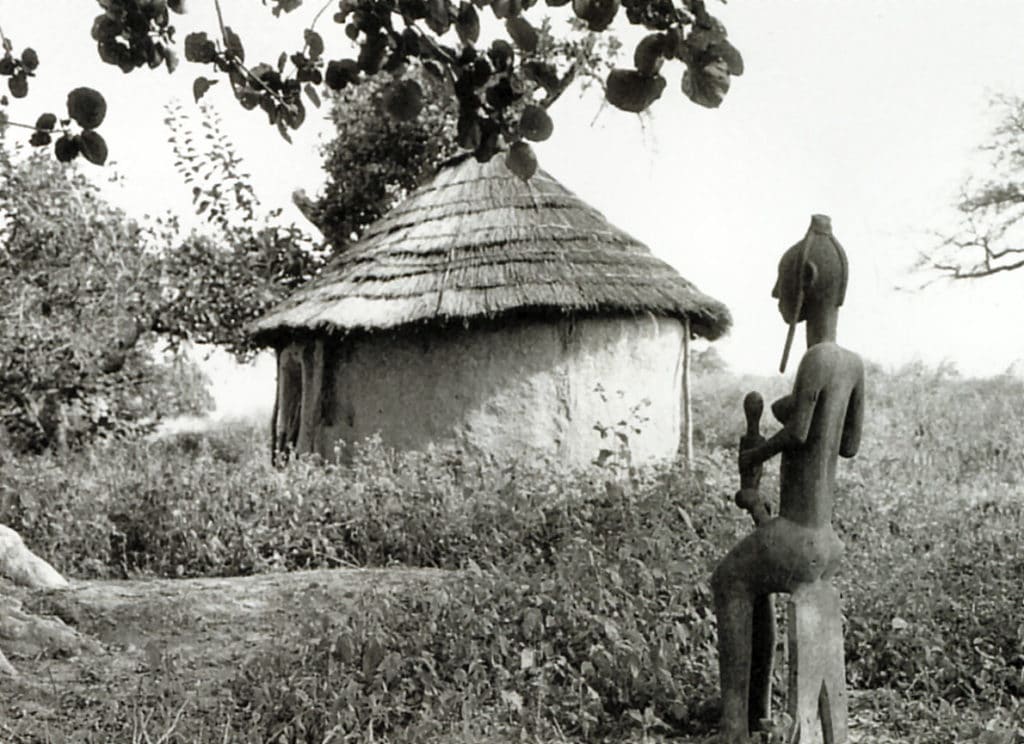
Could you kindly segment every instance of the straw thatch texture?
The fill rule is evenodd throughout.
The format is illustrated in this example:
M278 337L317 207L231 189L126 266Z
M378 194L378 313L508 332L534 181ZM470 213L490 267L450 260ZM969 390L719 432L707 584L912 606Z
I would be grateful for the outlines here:
M713 340L726 331L732 321L725 305L702 293L638 241L608 223L606 219L541 169L528 183L514 177L499 156L483 165L468 157L442 168L435 178L367 229L361 240L344 251L324 273L254 324L256 340L267 344L297 331L389 329L419 321L445 321L497 316L516 311L594 312L638 314L651 313L689 320L694 333Z

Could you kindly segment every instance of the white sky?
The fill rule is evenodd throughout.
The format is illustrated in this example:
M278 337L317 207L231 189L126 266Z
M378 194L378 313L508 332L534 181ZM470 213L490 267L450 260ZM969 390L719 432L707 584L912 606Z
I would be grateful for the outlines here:
M812 212L828 213L851 263L850 290L840 322L840 342L871 359L893 366L919 358L931 364L950 359L966 374L996 374L1024 357L1024 334L1009 332L1024 309L1024 274L1010 274L971 284L940 283L922 291L898 291L920 282L906 272L917 253L935 242L930 232L950 223L958 188L973 166L984 162L977 150L996 120L989 102L994 95L1024 93L1023 3L1018 0L757 0L734 0L728 5L710 4L745 57L746 67L719 110L701 110L679 92L680 66L665 65L669 85L649 116L639 118L603 105L596 90L581 98L569 91L554 107L555 136L537 148L541 166L732 310L735 326L718 350L738 370L772 375L778 363L785 331L769 295L779 255L803 235ZM12 120L30 122L45 110L63 114L65 92L80 84L102 89L110 106L102 128L124 182L109 194L131 212L190 211L190 191L173 169L163 104L174 97L191 107L191 81L206 70L183 61L177 73L141 71L127 76L98 60L88 32L99 7L86 0L0 0L0 26L16 47L35 46L43 61L28 98L10 106ZM318 143L325 129L314 110L289 147L257 112L242 111L222 82L206 96L219 110L266 206L291 206L290 193L297 187L314 194L322 181ZM291 16L277 20L255 0L223 0L226 21L242 33L249 62L274 60L281 49L301 47L301 31L321 4L309 1ZM219 379L218 396L226 409L269 397L271 372L266 368L245 378ZM215 29L212 0L189 0L190 15L177 18L180 39L193 28ZM317 30L342 38L341 28L330 21L330 9ZM328 41L328 55L342 53L342 42Z

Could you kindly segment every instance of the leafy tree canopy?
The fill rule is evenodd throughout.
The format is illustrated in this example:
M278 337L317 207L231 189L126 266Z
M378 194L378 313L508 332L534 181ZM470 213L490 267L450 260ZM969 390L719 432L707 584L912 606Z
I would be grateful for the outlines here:
M226 79L241 107L260 110L285 138L306 119L306 102L318 105L325 90L342 91L383 75L382 108L399 123L413 121L431 104L450 106L457 123L457 143L485 161L507 144L507 162L521 177L528 178L537 166L528 142L546 139L554 128L546 109L576 72L558 62L569 37L546 45L533 0L329 0L320 8L303 34L274 59L257 62L247 59L244 41L231 27L217 0L218 28L192 31L178 40L174 16L186 13L185 0L97 0L100 10L90 31L101 60L129 72L146 67L178 68L180 56L204 69L192 86L197 100L219 79ZM679 62L683 69L679 84L686 97L703 107L718 107L728 90L731 78L744 70L741 56L728 40L725 27L706 9L704 0L544 0L552 8L569 5L576 29L607 35L614 20L624 14L629 24L650 31L635 45L632 68L611 69L604 81L606 100L622 110L637 112L647 109L667 88L665 61ZM52 145L59 160L70 160L80 155L97 164L106 161L107 146L98 130L104 119L105 103L101 93L84 87L69 93L66 112L43 114L34 124L20 123L33 130L33 145ZM0 76L6 77L9 95L24 98L41 60L31 47L18 48L0 32ZM353 56L328 60L324 34L348 37L358 50ZM504 35L485 46L481 41L481 13L489 13L504 26ZM275 16L297 11L303 0L262 0ZM336 25L329 31L318 28L318 21L328 18ZM436 84L424 85L422 73L430 76Z
M74 169L66 169L47 157L12 158L0 131L0 267L0 427L17 447L65 446L81 439L108 433L123 433L168 415L202 412L211 405L203 375L183 355L159 355L155 331L178 313L164 258L150 248L154 236L101 199L95 188Z

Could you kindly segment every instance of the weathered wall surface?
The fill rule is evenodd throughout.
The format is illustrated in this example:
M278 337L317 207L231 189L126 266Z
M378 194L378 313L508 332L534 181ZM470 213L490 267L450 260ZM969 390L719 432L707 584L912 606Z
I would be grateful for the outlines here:
M329 456L338 440L356 441L379 432L385 444L400 449L423 449L432 443L453 442L470 450L484 450L499 459L546 454L567 465L591 462L602 448L617 448L616 431L626 434L635 462L675 456L680 439L682 324L674 319L646 316L637 318L590 318L554 321L528 321L463 329L422 327L405 331L355 336L326 344L322 393L317 404L323 413L314 432L308 429L309 415L303 410L301 441L313 441L315 450ZM283 356L312 363L319 354L288 348ZM304 390L302 401L317 399ZM604 439L595 426L608 427Z

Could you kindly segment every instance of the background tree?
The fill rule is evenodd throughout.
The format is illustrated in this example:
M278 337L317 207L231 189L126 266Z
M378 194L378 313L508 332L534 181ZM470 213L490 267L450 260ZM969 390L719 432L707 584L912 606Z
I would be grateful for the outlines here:
M364 228L390 210L397 202L433 175L442 163L460 151L465 125L455 101L443 95L444 85L420 67L411 69L405 74L429 92L418 116L408 121L385 115L391 80L385 76L375 76L358 86L349 87L330 96L330 116L337 133L324 148L325 189L315 200L300 192L295 195L296 204L323 234L335 253L361 234ZM562 73L547 80L542 62L525 66L514 78L515 87L523 92L516 115L536 127L547 127L545 109L552 104L577 80L582 88L602 79L617 57L619 49L617 41L579 28L573 38L555 38L547 21L538 28L537 56L556 64Z
M201 104L198 114L187 113L179 106L170 106L165 119L176 158L175 163L186 183L191 185L196 214L206 222L208 228L169 238L162 262L175 303L158 317L157 329L172 339L188 339L194 342L219 346L245 360L255 351L247 335L248 324L320 271L327 256L320 240L301 226L283 222L281 207L269 208L262 204L229 137L224 133L215 110Z
M961 217L959 227L932 251L921 256L918 267L932 270L943 276L959 279L979 278L1024 268L1024 99L1012 97L996 99L1001 120L982 149L991 155L986 176L971 178L963 187L958 205Z
M156 333L165 317L176 314L162 257L151 247L153 235L101 199L96 188L75 169L69 169L44 156L13 158L0 129L0 293L0 427L8 433L9 443L20 448L62 447L99 435L139 429L169 415L205 412L211 405L204 375L180 353L162 354Z
M559 83L566 73L541 43L532 0L339 0L331 17L337 27L327 37L346 37L359 48L354 56L327 60L327 43L316 26L333 2L323 5L297 41L274 60L256 63L246 59L244 43L225 18L216 0L217 31L199 30L184 35L183 56L215 77L198 76L193 87L197 100L217 79L226 78L241 107L260 110L285 138L306 119L306 102L318 105L324 88L339 91L382 74L389 82L383 96L384 109L400 122L417 118L427 100L450 100L457 108L459 144L484 161L508 144L507 163L521 176L528 179L537 166L527 140L540 141L550 136L553 125L545 112L522 107L528 92L516 81L530 77L553 98L565 87ZM743 62L721 23L707 11L704 0L571 0L572 17L592 32L606 32L622 8L628 23L650 31L634 48L633 67L611 70L605 81L606 99L620 109L637 112L647 109L667 88L662 64L671 59L682 64L681 91L692 101L707 108L720 105L734 75L743 74ZM101 10L91 29L101 59L126 71L165 65L170 72L178 67L173 15L185 13L184 0L97 0ZM69 96L67 117L45 113L33 126L32 144L53 145L58 158L69 160L80 154L96 163L106 160L106 144L97 130L106 107L97 91L78 89L77 98ZM7 78L10 96L24 97L41 60L30 46L19 51L0 29L0 75ZM480 12L486 7L504 26L504 37L482 46ZM273 15L295 11L303 0L271 0ZM424 69L441 85L425 88L408 70ZM570 0L545 0L549 7L568 5Z

